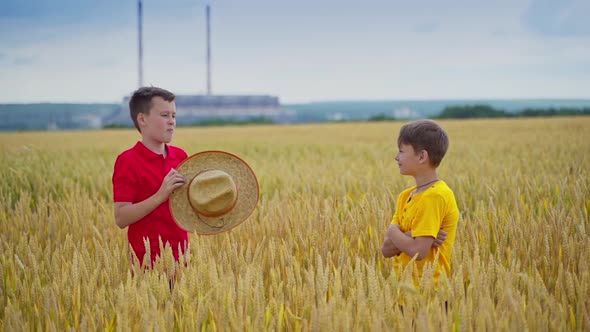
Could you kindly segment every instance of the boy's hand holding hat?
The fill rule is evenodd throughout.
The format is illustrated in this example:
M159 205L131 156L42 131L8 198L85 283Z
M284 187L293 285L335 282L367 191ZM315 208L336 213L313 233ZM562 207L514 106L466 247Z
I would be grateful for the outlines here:
M259 187L257 179L254 173L247 163L238 157L230 153L222 151L205 151L192 155L178 166L177 170L186 177L187 183L173 192L170 196L169 202L171 213L178 226L187 231L202 234L214 234L226 231L238 225L250 216L258 203L259 193Z

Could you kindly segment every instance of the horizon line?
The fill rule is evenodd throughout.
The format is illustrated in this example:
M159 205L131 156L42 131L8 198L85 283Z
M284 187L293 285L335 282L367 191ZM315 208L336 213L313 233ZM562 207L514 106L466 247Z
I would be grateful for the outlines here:
M323 103L356 102L421 102L454 101L586 101L590 102L590 97L523 97L501 98L427 98L421 99L415 98L397 99L393 98L389 99L381 98L374 98L334 99L321 99L305 101L281 102L283 105ZM117 102L97 101L36 101L22 102L0 101L0 105L24 105L47 104L79 104L83 105L98 104L121 104L122 101ZM207 96L203 94L187 95L189 94L178 94L175 96ZM219 95L220 96L248 96L248 94L237 94L233 95L229 94Z

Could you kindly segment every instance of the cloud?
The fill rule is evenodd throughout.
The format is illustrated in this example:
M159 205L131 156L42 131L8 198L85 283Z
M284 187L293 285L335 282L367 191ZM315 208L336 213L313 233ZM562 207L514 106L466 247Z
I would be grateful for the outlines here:
M33 18L39 20L44 20L49 19L54 21L69 22L77 21L78 22L83 22L96 17L107 18L116 15L127 7L135 5L129 1L127 5L117 0L104 0L91 2L75 0L57 0L49 1L27 0L20 0L16 1L7 1L2 7L2 11L0 11L0 19L9 18Z
M433 32L438 29L439 25L438 23L432 22L426 22L419 25L415 28L415 31L418 33L423 33L425 34Z
M40 62L39 56L35 55L3 53L0 53L0 67L7 68L17 68L35 65Z
M536 33L544 35L561 36L590 36L590 24L587 23L587 16L590 11L590 1L586 0L564 0L560 1L548 0L533 0L522 16L522 24L528 29Z
M97 68L109 69L118 67L119 61L118 59L114 57L103 57L95 60L91 61L91 65Z
M28 66L33 65L39 62L39 60L38 56L16 56L12 61L13 65L18 66Z

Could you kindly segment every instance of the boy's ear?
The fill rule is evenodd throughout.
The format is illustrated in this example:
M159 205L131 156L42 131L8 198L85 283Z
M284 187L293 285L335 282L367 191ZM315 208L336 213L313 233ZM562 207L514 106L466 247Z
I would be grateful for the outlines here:
M144 113L140 113L142 112L138 113L137 117L137 121L140 126L144 125L145 123L145 117Z
M429 155L428 157L428 152L425 150L421 150L420 153L419 157L419 161L422 162L428 161Z

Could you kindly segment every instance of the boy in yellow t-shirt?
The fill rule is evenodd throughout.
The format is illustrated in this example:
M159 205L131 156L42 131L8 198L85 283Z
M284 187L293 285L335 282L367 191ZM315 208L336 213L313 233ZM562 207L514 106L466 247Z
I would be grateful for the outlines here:
M391 223L386 232L382 248L382 252L385 257L391 257L396 256L394 264L397 272L401 266L406 267L415 255L416 256L415 269L420 279L425 263L434 263L438 253L438 259L434 276L436 284L441 272L450 273L452 248L455 238L459 216L458 210L454 194L444 181L439 179L436 169L440 164L448 148L449 140L445 131L435 122L431 120L419 120L404 125L400 130L398 141L399 150L395 158L402 175L408 175L414 177L417 185L404 190L398 197L396 210Z

